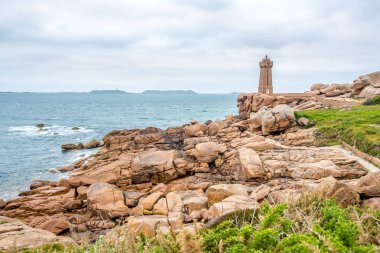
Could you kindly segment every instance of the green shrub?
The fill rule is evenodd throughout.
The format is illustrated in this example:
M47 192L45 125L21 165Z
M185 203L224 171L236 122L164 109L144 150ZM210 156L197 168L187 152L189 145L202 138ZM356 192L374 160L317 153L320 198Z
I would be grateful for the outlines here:
M282 204L271 206L265 203L258 211L260 217L253 223L238 227L234 226L233 221L224 221L212 229L204 231L202 237L203 247L206 252L239 252L299 252L303 253L320 252L374 252L374 245L366 245L359 241L359 229L357 221L353 220L350 214L354 212L358 217L365 216L365 210L354 208L345 209L340 206L333 200L324 200L312 199L296 205L289 208L287 204ZM308 216L313 223L301 229L296 227L302 225L292 220L295 214ZM379 227L379 224L372 224L372 226ZM375 214L380 216L380 211ZM302 232L296 232L301 230L305 230Z
M325 206L322 210L323 215L322 220L320 224L324 231L329 232L333 236L338 238L342 243L345 247L350 247L354 246L358 238L358 227L353 221L349 220L348 211L344 209L337 205L335 201L331 200L325 202Z
M250 248L256 249L259 250L265 250L274 249L277 245L280 240L280 231L276 229L271 228L267 228L267 229L256 231L255 232L253 236L253 238L250 242Z
M298 202L289 205L283 204L274 205L264 204L258 209L250 219L241 219L241 213L235 212L236 217L231 216L226 220L220 222L210 229L203 229L194 235L181 232L177 233L159 234L153 238L149 238L143 235L129 237L122 241L108 242L102 238L98 239L96 243L79 246L64 247L58 244L46 245L37 249L24 251L32 253L42 252L93 253L110 252L114 253L123 252L143 253L190 252L210 252L237 253L241 252L254 253L263 252L288 253L295 252L303 253L322 252L320 253L340 252L355 253L380 252L379 244L380 224L380 210L374 211L363 209L357 206L353 207L343 208L333 200L321 200L314 196L303 196Z
M380 103L380 96L376 96L374 97L370 99L369 99L362 104L366 105L379 105Z
M292 234L282 240L281 241L278 245L275 252L291 253L295 252L300 253L312 253L316 251L319 247L319 243L318 239L314 236L310 235L298 234Z

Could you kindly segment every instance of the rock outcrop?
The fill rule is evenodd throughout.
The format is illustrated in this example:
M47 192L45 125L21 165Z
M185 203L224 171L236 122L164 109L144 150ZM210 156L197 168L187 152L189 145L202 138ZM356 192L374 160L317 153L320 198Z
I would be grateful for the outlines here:
M358 182L356 186L356 190L358 193L363 195L367 197L380 197L380 171L376 172L372 172L361 178Z
M327 97L350 98L350 97L363 98L367 99L375 96L380 95L380 71L361 76L356 79L350 84L330 84L332 85L324 84L316 84L312 85L310 89L310 93L319 96Z
M260 205L254 200L253 199L243 195L232 195L228 197L217 203L216 203L210 207L209 211L205 213L205 219L210 221L211 222L215 219L219 219L224 216L239 210L244 210L244 211L257 209Z
M232 195L237 195L248 196L248 190L247 186L240 184L218 184L209 187L206 192L207 197L208 201L208 205L211 206L214 204L219 202L228 197Z
M345 207L359 203L359 194L353 190L352 191L351 187L346 184L335 179L335 178L331 176L326 178L322 179L317 189L317 193L322 195L320 196L322 197L333 198L339 203L343 206Z
M142 232L154 237L158 232L173 231L184 228L194 231L196 226L202 227L219 218L241 209L254 210L264 203L277 203L297 200L303 194L309 192L321 192L327 197L334 197L341 200L342 205L349 205L360 201L358 195L368 197L377 196L377 179L367 172L361 164L339 148L333 147L316 147L312 129L300 129L296 127L293 110L290 106L281 103L272 107L263 107L244 121L230 115L223 120L201 123L194 121L183 126L164 130L152 127L143 129L121 130L112 131L103 138L104 145L93 155L58 170L70 171L69 177L56 182L36 181L32 184L29 191L21 193L19 197L2 203L0 207L0 215L22 219L30 226L47 230L52 235L69 235L72 230L79 241L90 241L122 224L137 233ZM350 190L357 181L356 190ZM280 103L281 97L274 101ZM263 104L269 103L263 99Z
M247 179L264 178L265 178L266 174L263 168L262 163L262 162L259 155L253 150L249 148L244 147L239 149L238 150L239 158L242 169L244 175Z
M96 140L92 140L84 144L80 142L81 143L74 144L70 143L61 145L61 149L64 151L74 150L87 149L91 149L100 147L102 144L102 143Z
M303 110L309 110L322 108L323 104L320 102L318 102L316 98L307 94L306 95L300 94L291 96L279 95L274 95L260 94L251 93L247 94L241 94L237 99L238 106L239 110L239 119L244 120L251 118L251 113L257 113L264 108L270 109L275 107L279 105L287 105L291 107L294 111Z
M263 135L267 135L284 131L294 126L295 124L295 118L293 109L286 105L278 105L271 109L266 107L262 107L257 113L251 113L250 118L255 124L256 127L261 127L261 132L262 130Z
M66 220L62 218L50 218L38 226L37 227L37 228L49 231L57 235L61 234L69 230L70 228L70 223Z
M115 218L128 215L129 209L125 204L123 192L113 185L106 183L94 183L88 188L87 193L88 209L95 212L99 213L100 216L105 218L109 217L110 218Z
M19 252L25 249L35 248L47 244L56 243L60 243L65 245L70 244L74 244L73 240L67 237L57 236L55 234L45 230L39 229L35 229L26 225L19 220L0 216L0 251L11 252Z
M217 144L213 142L207 142L205 143L200 143L196 145L192 152L195 157L199 162L210 163L215 161L218 157L219 152L219 148Z

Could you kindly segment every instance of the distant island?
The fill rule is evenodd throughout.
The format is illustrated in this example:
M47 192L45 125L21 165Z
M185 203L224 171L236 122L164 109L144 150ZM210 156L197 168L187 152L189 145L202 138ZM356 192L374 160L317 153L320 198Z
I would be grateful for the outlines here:
M93 90L88 93L90 94L128 94L128 92L120 90L114 89L116 90Z
M141 93L143 94L197 94L197 93L191 90L147 90L143 92Z

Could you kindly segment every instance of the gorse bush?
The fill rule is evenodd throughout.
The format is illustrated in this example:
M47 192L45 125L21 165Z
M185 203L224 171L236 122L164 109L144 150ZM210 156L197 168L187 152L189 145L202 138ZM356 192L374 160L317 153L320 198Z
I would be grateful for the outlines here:
M109 242L101 238L93 245L88 245L65 247L58 245L46 245L39 249L24 251L33 253L40 252L101 252L166 253L183 252L181 253L202 252L238 253L242 252L255 253L261 252L310 253L314 252L331 253L337 252L350 253L379 252L380 234L380 210L374 211L367 210L357 207L342 208L333 200L323 200L310 196L305 196L292 205L280 204L272 206L264 204L254 212L236 212L226 220L222 220L212 228L198 231L194 235L183 231L177 233L159 234L153 238L149 238L143 235L128 237L122 240Z
M258 223L254 224L247 224L240 228L235 227L231 221L224 221L215 228L208 231L203 232L202 240L204 245L203 249L207 252L227 252L231 253L244 252L329 252L375 252L375 245L368 243L359 241L359 228L355 221L351 220L348 210L342 208L333 200L327 200L318 203L314 202L314 211L309 214L314 222L313 224L309 224L308 231L302 233L297 232L299 224L291 219L292 215L291 212L296 212L303 213L307 210L299 210L300 206L292 207L289 211L287 205L283 204L274 206L264 205L259 211L261 217ZM379 226L378 223L373 226Z

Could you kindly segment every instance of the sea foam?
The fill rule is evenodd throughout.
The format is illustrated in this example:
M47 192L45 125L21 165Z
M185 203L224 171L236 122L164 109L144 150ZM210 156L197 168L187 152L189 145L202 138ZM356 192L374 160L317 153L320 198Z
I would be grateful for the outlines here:
M48 125L42 128L39 128L35 126L24 126L10 127L8 130L9 132L23 135L28 136L45 136L43 135L51 136L56 135L63 136L74 135L80 133L89 133L94 132L94 130L81 127L77 130L72 130L73 127L58 125Z

